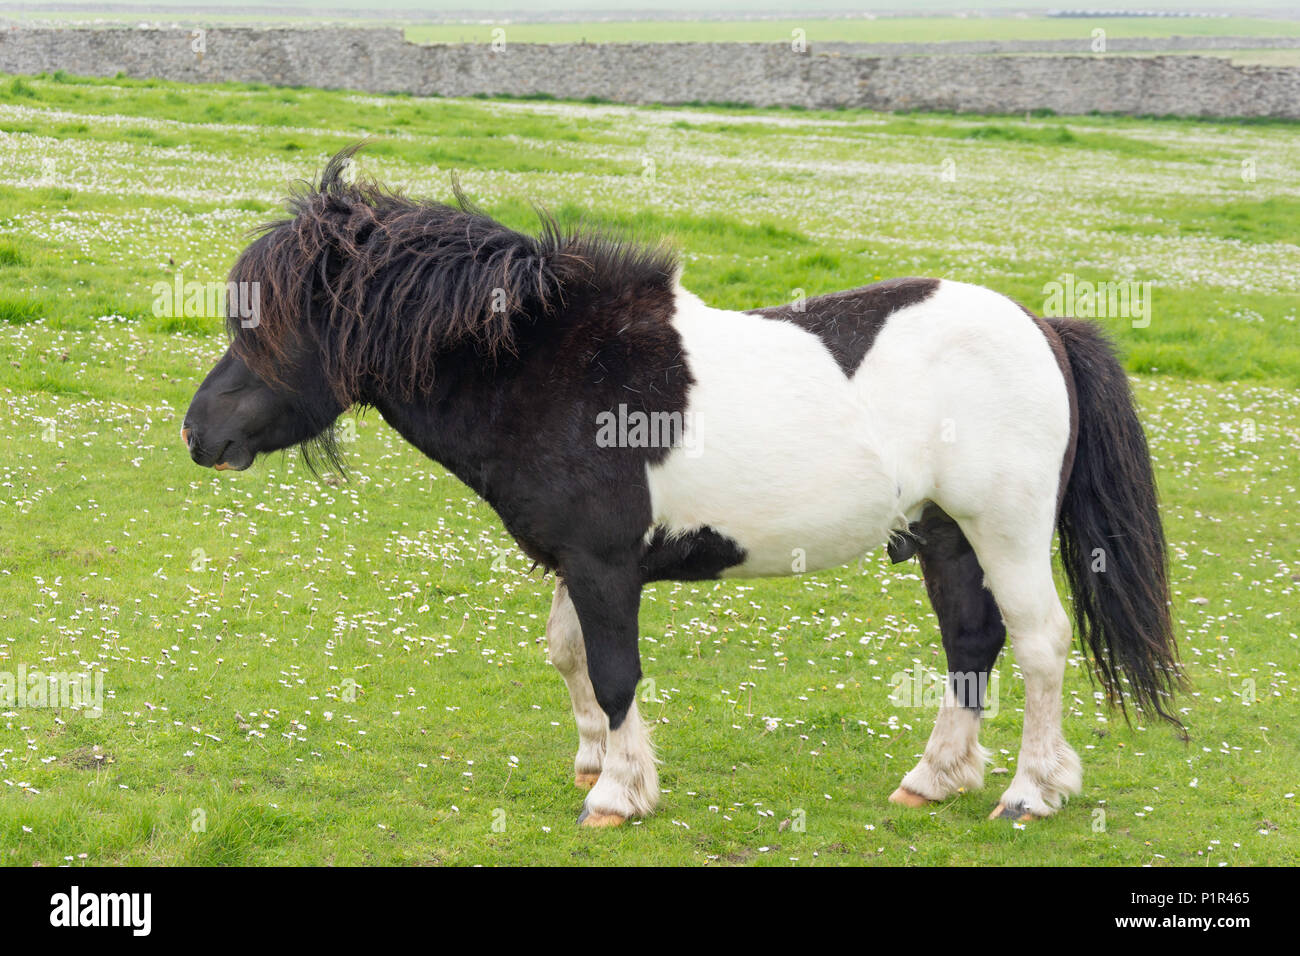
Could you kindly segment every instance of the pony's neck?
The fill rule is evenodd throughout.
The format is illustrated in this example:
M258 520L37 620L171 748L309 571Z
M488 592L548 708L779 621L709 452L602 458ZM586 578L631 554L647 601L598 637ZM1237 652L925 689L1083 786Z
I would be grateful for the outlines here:
M365 397L404 438L429 457L443 465L497 510L509 528L510 501L530 500L535 494L527 482L548 480L548 471L567 455L568 466L580 469L591 459L600 415L625 406L644 415L682 412L691 378L682 359L683 345L672 320L678 295L688 295L675 287L675 275L642 265L644 273L636 283L574 284L565 297L563 308L517 316L509 353L488 354L471 344L438 355L428 377L432 387L414 397L390 382L373 381ZM561 447L539 447L547 435Z
M477 374L464 370L456 372L440 372L432 393L411 398L382 394L368 396L366 402L377 410L388 424L423 454L442 465L482 497L491 502L492 488L491 476L484 464L496 454L491 440L495 434L475 397L482 393L482 382Z

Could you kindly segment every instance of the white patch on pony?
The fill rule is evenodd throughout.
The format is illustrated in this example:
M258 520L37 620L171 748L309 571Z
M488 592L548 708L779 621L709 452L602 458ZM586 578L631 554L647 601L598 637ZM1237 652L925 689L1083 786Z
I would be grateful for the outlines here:
M1068 395L1053 353L1035 321L1011 300L985 288L944 280L930 297L890 314L855 374L847 378L821 339L791 322L711 308L679 287L674 320L694 382L689 392L683 444L647 470L654 524L676 535L708 525L746 551L745 563L725 572L725 576L776 576L840 566L881 545L932 500L954 518L980 513L996 498L1014 512L1016 503L1056 488L1069 433Z
M627 819L647 816L653 812L660 796L655 756L651 746L648 732L640 716L635 699L619 729L608 731L603 767L599 779L586 798L585 813L594 816L615 816Z
M818 337L790 323L708 307L692 294L678 289L674 319L695 384L690 388L683 443L647 471L654 523L674 535L707 526L738 543L746 552L746 562L725 572L727 576L777 576L838 566L885 542L892 530L905 526L892 469L886 461L867 406Z
M943 800L961 790L968 791L983 787L984 768L989 754L978 742L980 719L978 711L961 707L957 702L950 682L920 763L902 779L901 786L905 789L933 801Z
M601 771L605 753L608 719L597 702L588 673L585 646L578 617L563 580L558 580L556 586L551 611L545 627L551 661L563 678L569 690L573 711L579 734L579 746L574 762L575 778L598 775Z
M943 280L932 297L890 315L853 378L865 405L872 409L874 427L899 483L903 510L908 512L931 500L956 520L977 515L1014 531L1029 515L1037 533L1037 512L1045 497L1054 510L1062 460L1069 440L1069 401L1065 383L1050 347L1038 324L1010 299L983 287Z

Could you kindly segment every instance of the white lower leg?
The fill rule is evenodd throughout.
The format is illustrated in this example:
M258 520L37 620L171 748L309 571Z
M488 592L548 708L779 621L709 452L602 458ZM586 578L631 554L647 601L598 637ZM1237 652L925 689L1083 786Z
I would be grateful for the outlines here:
M978 711L962 707L957 703L951 685L949 685L922 759L902 780L901 789L929 800L942 800L960 791L968 791L982 787L987 753L978 743L980 720Z
M601 771L605 752L608 720L598 704L588 675L585 649L578 617L562 580L557 585L546 629L551 660L563 678L570 693L573 711L579 734L579 747L574 761L575 781L581 786L592 786Z
M1059 606L1051 626L1025 638L1013 637L1013 646L1025 680L1026 695L1022 741L1016 773L999 805L1011 815L1021 812L1045 817L1056 811L1064 800L1082 790L1082 768L1078 756L1065 740L1061 728L1061 695L1066 655L1070 636L1068 622Z
M621 726L608 732L603 767L598 781L585 800L582 821L590 826L620 822L624 819L648 815L654 810L659 797L658 776L647 730L640 716L634 701Z
M575 719L579 733L579 745L574 761L575 780L581 785L590 787L601 772L605 756L608 725L606 716L597 703L584 667L581 677L565 677L572 701Z

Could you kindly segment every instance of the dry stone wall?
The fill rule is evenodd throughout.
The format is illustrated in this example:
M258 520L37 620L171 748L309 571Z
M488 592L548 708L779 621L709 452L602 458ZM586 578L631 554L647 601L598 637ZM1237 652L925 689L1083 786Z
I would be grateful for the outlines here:
M0 31L0 72L27 74L63 70L76 75L150 77L189 82L236 81L448 96L495 94L605 100L629 103L735 103L826 108L857 107L885 110L944 110L998 114L1046 108L1062 114L1103 113L1300 119L1300 68L1235 65L1222 58L1191 56L1058 56L946 55L870 56L831 44L798 52L786 44L702 43L636 44L476 44L420 45L406 42L398 29L210 29L197 36L184 29L52 29L19 27Z

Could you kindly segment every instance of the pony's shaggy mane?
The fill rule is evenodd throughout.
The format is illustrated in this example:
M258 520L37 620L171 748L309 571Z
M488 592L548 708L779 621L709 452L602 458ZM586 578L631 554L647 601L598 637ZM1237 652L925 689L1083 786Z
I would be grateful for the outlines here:
M575 299L619 299L646 288L671 291L679 267L675 254L663 245L643 245L596 231L565 229L540 209L541 232L535 237L509 229L476 209L453 178L455 204L415 200L363 177L350 183L345 175L361 143L340 151L329 161L319 181L294 191L287 203L289 218L268 223L232 267L230 281L259 283L257 326L244 329L234 314L226 322L237 354L265 381L273 383L296 349L319 348L328 385L345 407L364 400L371 389L408 400L432 388L438 355L469 346L489 364L515 354L521 323L554 319Z

